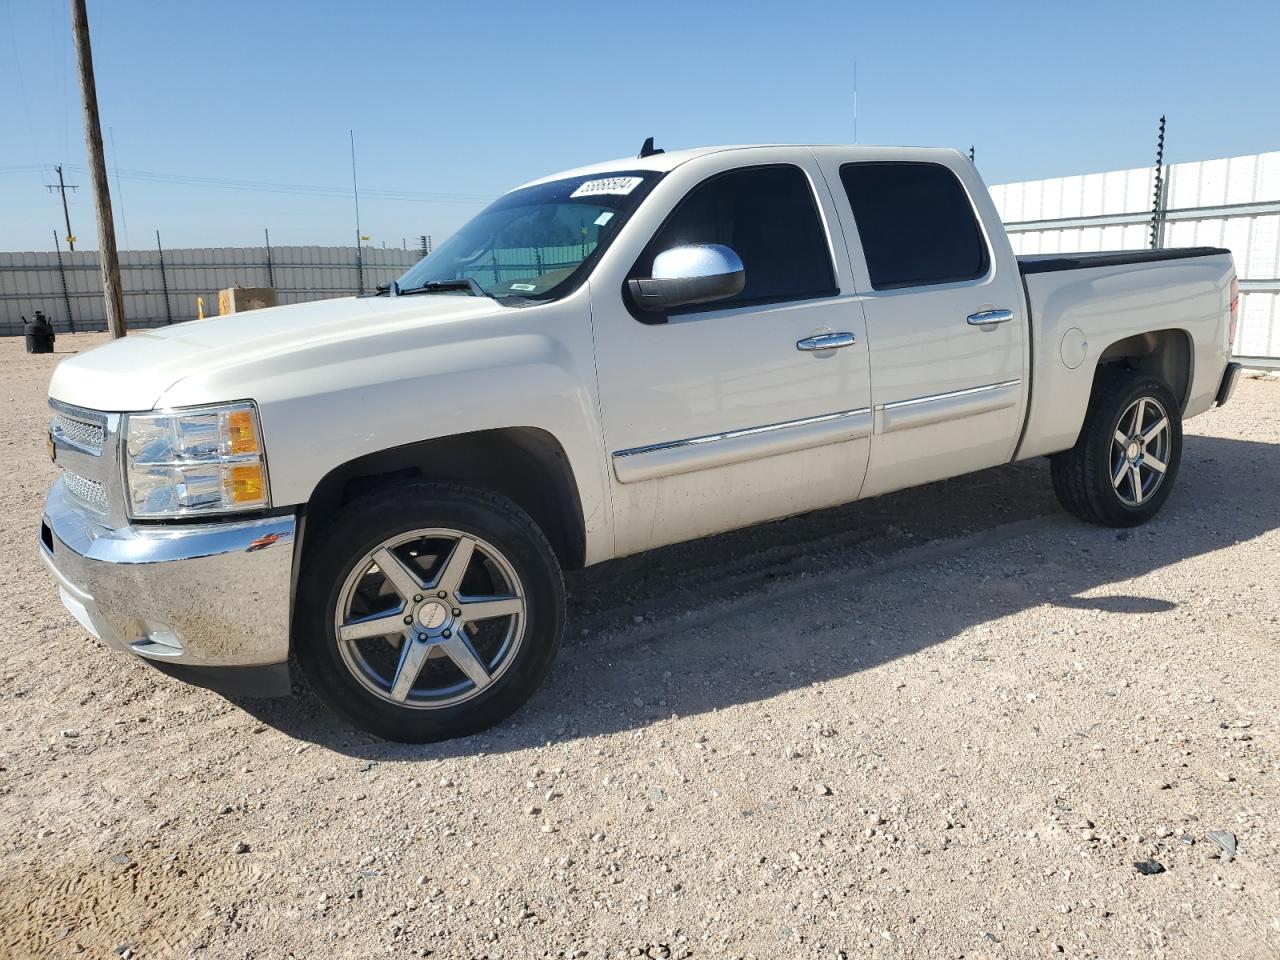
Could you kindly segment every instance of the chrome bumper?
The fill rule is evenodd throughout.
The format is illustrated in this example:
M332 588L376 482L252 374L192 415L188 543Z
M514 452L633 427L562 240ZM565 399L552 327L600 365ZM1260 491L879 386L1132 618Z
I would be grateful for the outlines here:
M112 529L99 526L71 501L61 478L50 489L42 522L40 554L57 582L65 607L89 632L109 646L153 660L186 667L263 666L282 663L288 659L291 587L295 518L291 515L232 522L163 526L135 525Z

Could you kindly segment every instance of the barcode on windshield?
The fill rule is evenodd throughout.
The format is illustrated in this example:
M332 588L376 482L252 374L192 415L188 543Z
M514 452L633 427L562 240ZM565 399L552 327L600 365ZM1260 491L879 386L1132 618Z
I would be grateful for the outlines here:
M643 182L641 177L633 176L604 178L586 181L570 194L570 198L574 198L601 195L627 195Z

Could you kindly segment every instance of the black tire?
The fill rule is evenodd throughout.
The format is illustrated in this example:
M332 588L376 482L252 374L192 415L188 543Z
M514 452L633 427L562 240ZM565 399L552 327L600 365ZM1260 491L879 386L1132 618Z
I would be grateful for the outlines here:
M1063 508L1084 521L1110 527L1132 527L1149 521L1160 509L1172 490L1178 472L1183 441L1180 405L1167 385L1155 377L1134 370L1105 368L1098 372L1083 427L1074 448L1051 456L1051 472L1055 493ZM1129 491L1129 500L1133 500L1131 483L1122 479L1119 490L1113 482L1113 438L1118 429L1123 433L1121 419L1142 397L1155 401L1167 414L1168 441L1162 479L1141 503L1126 502L1124 491Z
M335 515L306 554L296 593L293 638L297 659L312 688L327 705L353 725L388 740L417 743L438 741L476 733L499 723L523 704L543 681L559 649L565 618L564 584L556 557L543 532L521 508L503 496L453 483L413 482L377 490L350 502ZM520 578L525 606L522 639L500 676L464 702L424 710L387 701L363 686L340 653L334 616L345 584L357 564L380 545L403 534L428 528L449 528L466 534L498 549Z

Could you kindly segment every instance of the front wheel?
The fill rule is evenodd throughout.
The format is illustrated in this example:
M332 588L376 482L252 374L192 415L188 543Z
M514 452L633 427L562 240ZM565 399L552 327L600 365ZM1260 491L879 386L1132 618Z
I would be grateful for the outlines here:
M559 567L546 537L522 509L504 497L452 484L414 483L376 492L349 503L336 516L307 557L297 591L294 637L298 660L313 688L330 707L354 724L381 737L406 742L437 741L481 731L504 719L529 697L546 674L559 646L564 620L564 590Z
M1050 458L1054 490L1063 507L1082 520L1106 526L1130 528L1153 518L1170 494L1179 468L1183 439L1180 407L1168 386L1152 376L1129 370L1101 370L1098 375L1083 428L1074 447Z

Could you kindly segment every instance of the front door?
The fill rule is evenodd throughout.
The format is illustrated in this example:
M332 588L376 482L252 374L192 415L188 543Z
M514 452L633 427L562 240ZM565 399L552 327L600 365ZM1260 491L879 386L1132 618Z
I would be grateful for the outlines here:
M637 214L626 263L597 271L590 282L604 437L610 462L617 556L854 499L864 477L872 419L867 347L861 307L852 293L847 257L831 199L808 151L768 152L771 162L751 164L753 150L716 154L686 163L667 175ZM734 298L655 316L638 310L625 292L625 276L648 276L654 255L690 243L717 243L732 247L745 265L746 287Z

